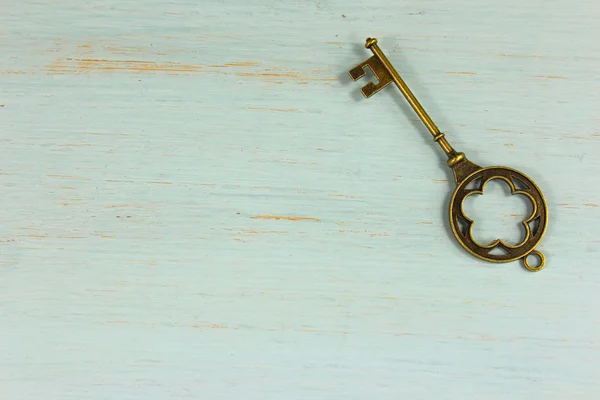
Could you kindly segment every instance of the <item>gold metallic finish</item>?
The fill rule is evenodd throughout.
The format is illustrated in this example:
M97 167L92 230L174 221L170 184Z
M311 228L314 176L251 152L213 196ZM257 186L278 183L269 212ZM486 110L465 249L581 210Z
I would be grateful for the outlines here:
M459 162L465 159L465 157L464 153L460 152L461 153L458 153L447 161L448 166L451 167L458 163Z
M546 264L545 256L535 248L541 240L546 230L548 219L548 212L545 199L540 189L529 177L518 171L507 167L489 167L483 168L469 161L463 153L455 151L446 138L444 133L440 131L379 47L375 38L367 38L365 46L375 55L348 71L355 81L366 74L365 67L369 67L377 79L377 83L370 82L360 90L367 99L393 81L439 145L448 157L448 166L452 169L456 186L449 205L449 218L453 234L462 247L475 256L490 262L507 262L521 259L525 268L530 271L540 271ZM513 195L524 195L533 203L533 213L522 224L525 235L521 242L515 245L510 245L499 239L487 245L476 242L472 234L472 228L475 222L467 217L463 211L464 199L473 194L483 194L485 186L492 179L500 179L507 183ZM532 267L527 257L537 257L540 264L536 267Z
M436 140L434 139L440 146L444 152L448 155L456 154L454 150L447 140L443 137Z
M536 250L534 250L529 253L529 255L523 258L523 261L525 268L533 272L538 271L544 267L545 263L545 256L540 252ZM531 256L535 256L538 257L539 261L539 265L536 267L532 267L529 263L527 258Z

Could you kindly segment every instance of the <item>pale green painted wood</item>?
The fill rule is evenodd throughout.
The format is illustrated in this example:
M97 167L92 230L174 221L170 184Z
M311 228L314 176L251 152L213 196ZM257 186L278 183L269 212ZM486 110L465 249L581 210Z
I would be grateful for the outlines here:
M600 68L600 5L595 1L372 1L364 4L336 1L296 2L78 2L72 1L5 1L0 14L0 150L0 398L9 399L593 399L600 393L599 195L600 107L598 76ZM547 195L551 221L541 249L549 257L546 270L532 275L516 264L490 265L467 255L452 239L445 217L451 187L442 154L392 87L366 101L346 71L370 55L362 46L365 36L378 36L382 47L453 144L480 165L508 165L529 174ZM507 231L516 218L501 218L495 227ZM251 218L259 216L306 217L302 220Z

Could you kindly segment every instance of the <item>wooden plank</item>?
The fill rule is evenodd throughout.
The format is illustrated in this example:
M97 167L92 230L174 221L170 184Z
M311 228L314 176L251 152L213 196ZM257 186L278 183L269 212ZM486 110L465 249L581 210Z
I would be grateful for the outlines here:
M364 5L333 0L306 2L135 2L130 0L92 3L69 1L8 1L0 15L0 156L0 397L4 399L160 398L245 399L592 399L600 392L599 173L600 130L598 2L588 1L374 1ZM491 265L470 256L453 240L446 217L452 179L441 153L397 91L390 87L366 101L346 71L371 55L362 44L373 35L451 142L479 165L507 165L526 172L540 185L548 200L550 223L541 247L549 263L540 273L530 274L517 263ZM528 209L518 201L507 204L501 188L468 207L478 218L489 212L493 222L479 225L477 235L511 234Z

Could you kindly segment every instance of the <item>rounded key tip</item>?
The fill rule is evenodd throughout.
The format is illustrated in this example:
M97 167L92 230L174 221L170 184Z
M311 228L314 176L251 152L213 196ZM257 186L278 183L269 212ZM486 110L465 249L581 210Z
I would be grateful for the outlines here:
M369 48L377 43L377 39L375 38L367 38L366 40L365 47L368 48Z

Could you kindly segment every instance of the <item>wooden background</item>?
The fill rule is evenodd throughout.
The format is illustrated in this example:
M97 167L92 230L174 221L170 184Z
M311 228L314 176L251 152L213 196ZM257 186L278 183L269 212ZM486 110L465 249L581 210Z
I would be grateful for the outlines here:
M592 399L600 397L600 160L600 5L596 0L300 1L2 1L0 20L0 399L7 399L508 399ZM490 265L467 254L453 239L446 220L447 204L453 185L443 155L394 87L365 101L358 89L368 81L351 82L346 71L371 55L363 46L365 38L373 35L454 146L480 165L507 165L529 174L546 194L551 220L540 249L547 257L547 267L539 273L527 273L518 262ZM467 206L478 222L477 237L492 239L499 233L513 235L527 208L499 186Z

